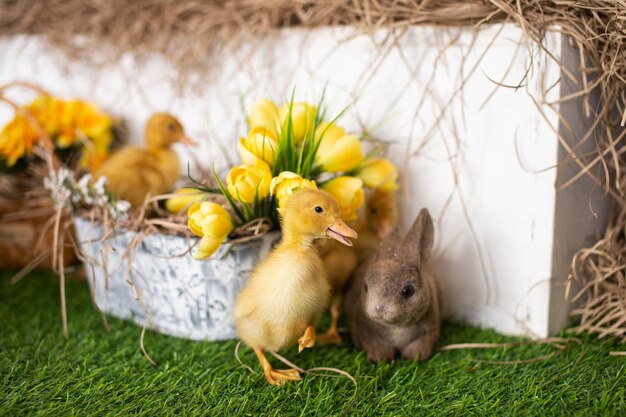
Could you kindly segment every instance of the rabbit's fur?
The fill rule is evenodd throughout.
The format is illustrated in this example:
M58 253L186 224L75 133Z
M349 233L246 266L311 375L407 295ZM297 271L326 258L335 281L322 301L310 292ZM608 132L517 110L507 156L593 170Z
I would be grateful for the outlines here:
M399 354L408 359L426 360L430 357L440 333L441 319L441 306L439 284L436 276L428 261L433 244L434 233L432 220L427 209L422 209L403 240L397 228L382 242L375 257L358 270L347 289L346 298L346 312L351 334L356 346L365 350L369 359L375 361L392 360Z

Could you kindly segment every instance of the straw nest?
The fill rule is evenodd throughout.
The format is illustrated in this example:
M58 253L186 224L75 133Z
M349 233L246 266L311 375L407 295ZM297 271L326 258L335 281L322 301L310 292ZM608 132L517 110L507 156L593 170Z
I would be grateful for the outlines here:
M269 39L276 28L292 26L312 28L331 25L353 25L360 33L371 34L381 28L390 29L393 35L400 36L408 26L421 24L478 26L491 23L512 22L520 26L530 38L540 43L548 29L560 32L568 38L584 58L581 69L582 81L579 91L561 100L588 97L592 91L600 94L600 106L591 106L587 100L583 101L585 116L595 116L597 122L590 131L575 141L579 144L572 148L570 158L578 164L582 174L589 174L615 201L615 212L605 236L593 247L579 252L573 262L571 281L583 285L572 298L583 304L574 313L582 318L580 330L626 336L625 228L626 224L626 188L623 138L626 133L626 29L626 0L570 0L418 0L411 2L384 0L261 1L257 0L208 1L186 0L53 0L42 2L31 0L0 0L0 37L21 34L38 34L72 58L96 64L114 61L128 52L139 58L155 53L164 54L183 76L201 69L219 69L220 55L231 53L262 39ZM581 142L595 140L596 153L580 154Z

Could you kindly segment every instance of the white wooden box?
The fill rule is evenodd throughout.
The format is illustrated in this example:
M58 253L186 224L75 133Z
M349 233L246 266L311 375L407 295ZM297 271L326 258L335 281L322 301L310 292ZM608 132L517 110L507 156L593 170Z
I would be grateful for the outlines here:
M557 136L571 145L594 121L583 115L580 99L557 103L579 87L577 54L558 33L548 33L542 46L563 64L566 72L538 45L526 39L518 27L510 24L470 28L415 27L397 38L382 30L372 37L356 34L351 28L327 28L310 31L291 29L234 57L224 57L222 67L208 79L180 89L176 72L158 55L140 65L129 55L109 67L97 69L76 65L63 69L57 65L63 60L34 37L18 37L0 41L0 60L14 63L0 67L0 83L20 78L38 83L57 95L86 97L128 120L135 140L141 142L143 124L151 112L166 110L179 115L191 136L203 142L199 159L208 166L214 160L221 166L236 159L235 142L246 131L239 104L242 96L247 104L264 97L285 102L295 85L297 100L317 101L325 85L332 115L348 105L352 106L341 123L350 130L367 132L392 143L389 157L400 166L402 174L401 202L402 224L407 227L421 207L428 207L436 223L435 264L443 283L446 309L450 316L507 333L542 337L558 331L566 323L567 313L563 284L575 249L591 244L605 227L608 201L596 197L600 194L590 179L584 177L562 191L557 186L577 172L575 163L562 163L566 154ZM560 123L556 110L564 116ZM589 147L576 150L583 154Z

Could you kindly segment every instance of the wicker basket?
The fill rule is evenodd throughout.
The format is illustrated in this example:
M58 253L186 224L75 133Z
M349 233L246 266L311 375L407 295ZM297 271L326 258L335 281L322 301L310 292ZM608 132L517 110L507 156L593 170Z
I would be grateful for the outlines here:
M49 270L52 266L52 253L51 248L54 241L54 227L51 220L56 210L50 205L41 205L37 207L30 207L26 210L20 209L22 200L15 200L15 204L0 206L0 265L1 269L19 269L27 266L32 262L37 262L37 268ZM73 240L73 228L65 230L64 240L67 244L63 249L63 263L66 267L76 262L76 257L71 244ZM61 223L68 221L67 217L62 216Z

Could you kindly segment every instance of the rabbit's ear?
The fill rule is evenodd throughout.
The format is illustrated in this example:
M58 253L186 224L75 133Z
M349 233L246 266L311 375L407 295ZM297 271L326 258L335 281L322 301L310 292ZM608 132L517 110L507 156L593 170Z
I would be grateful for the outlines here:
M398 256L398 252L400 248L400 243L402 242L402 238L399 229L396 227L381 243L377 252L376 257L377 260L392 259Z
M419 213L413 224L402 242L401 253L403 260L416 266L421 267L422 263L427 260L432 248L434 239L434 229L432 219L427 209L423 208Z

